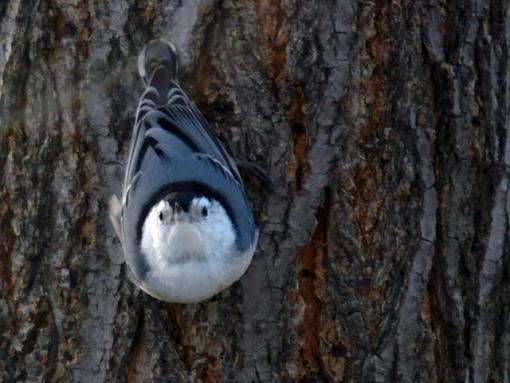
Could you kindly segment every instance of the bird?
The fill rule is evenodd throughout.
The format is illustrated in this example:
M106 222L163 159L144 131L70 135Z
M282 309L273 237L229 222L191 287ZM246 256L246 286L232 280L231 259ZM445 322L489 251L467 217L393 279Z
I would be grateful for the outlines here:
M195 303L209 299L234 283L246 272L256 248L259 234L240 174L235 162L216 137L207 121L180 86L178 80L178 56L175 47L164 39L149 41L138 55L138 70L145 87L137 108L122 191L122 199L114 195L109 202L109 214L115 231L120 240L131 280L144 292L163 301L181 303Z

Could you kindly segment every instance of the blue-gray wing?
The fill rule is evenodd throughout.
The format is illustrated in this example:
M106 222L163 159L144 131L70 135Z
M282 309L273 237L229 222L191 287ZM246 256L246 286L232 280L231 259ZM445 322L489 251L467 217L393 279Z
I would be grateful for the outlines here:
M224 206L232 221L237 235L236 249L242 254L251 246L257 233L250 207L236 166L212 132L206 121L175 81L166 77L165 67L156 68L140 102L131 141L123 191L121 221L122 242L126 259L136 279L143 281L148 269L144 256L140 251L142 226L152 206L171 192L190 191L218 200Z
M199 152L207 154L219 161L227 168L238 181L242 183L237 167L232 159L215 136L206 120L182 90L175 79L168 79L166 68L162 66L156 69L148 86L142 96L137 112L135 125L133 130L127 169L124 182L124 191L131 181L132 177L137 173L143 161L148 143L145 136L152 127L159 127L175 136L186 145L191 152ZM176 143L170 141L170 145Z
M140 252L140 246L142 227L145 218L154 204L163 198L170 192L186 191L193 190L203 195L217 200L222 203L233 223L237 238L236 245L239 254L246 252L252 245L256 235L256 228L249 203L246 197L243 187L226 167L217 160L209 155L201 153L196 153L183 157L168 155L165 151L161 152L158 148L164 145L164 137L158 137L163 139L150 144L145 154L145 160L140 170L134 177L134 181L130 186L125 197L123 213L123 243L126 260L137 279L143 280L148 269L144 256Z

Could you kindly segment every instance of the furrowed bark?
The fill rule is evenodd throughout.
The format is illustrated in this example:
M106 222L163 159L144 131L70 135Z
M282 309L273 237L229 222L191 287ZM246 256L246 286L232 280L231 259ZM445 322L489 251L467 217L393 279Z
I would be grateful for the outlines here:
M147 382L285 382L289 381L388 382L508 382L510 353L509 221L510 207L508 170L510 165L508 51L510 20L508 3L476 0L422 0L414 2L336 0L313 2L272 0L242 1L210 0L185 1L7 0L0 4L0 381ZM276 188L270 192L251 179L244 179L260 228L260 244L246 276L209 302L193 305L166 304L143 294L129 282L121 248L107 217L108 198L120 190L135 110L142 86L136 71L136 55L147 41L158 36L172 42L181 54L181 84L238 158L255 162L271 174Z

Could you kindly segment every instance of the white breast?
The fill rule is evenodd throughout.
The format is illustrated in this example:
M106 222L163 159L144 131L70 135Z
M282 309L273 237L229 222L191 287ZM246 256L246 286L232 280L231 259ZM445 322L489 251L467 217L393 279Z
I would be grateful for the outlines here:
M229 286L243 275L251 261L255 246L243 255L238 255L235 249L235 234L231 222L208 222L207 224L183 222L172 225L161 225L155 211L151 211L143 225L141 249L146 257L150 270L148 276L140 287L149 294L157 298L167 301L185 303L197 302L211 297Z

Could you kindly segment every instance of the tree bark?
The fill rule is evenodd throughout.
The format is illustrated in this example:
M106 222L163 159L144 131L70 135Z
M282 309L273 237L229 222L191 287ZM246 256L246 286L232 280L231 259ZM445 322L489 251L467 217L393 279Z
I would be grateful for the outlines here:
M510 378L510 331L509 64L510 14L508 2L475 0L366 1L342 0L307 1L151 0L4 0L0 4L0 381L97 382L313 382L508 382ZM120 191L135 110L143 86L136 73L136 54L149 39L161 36L176 45L181 57L181 84L238 158L257 163L272 175L275 191L267 191L250 178L244 177L260 229L259 246L248 272L228 290L207 302L194 305L165 304L142 293L128 280L119 243L107 218L108 197Z

